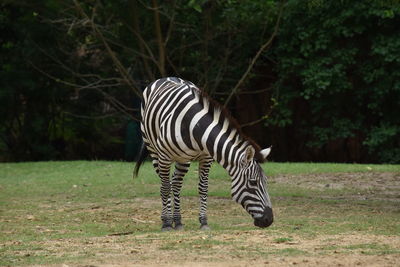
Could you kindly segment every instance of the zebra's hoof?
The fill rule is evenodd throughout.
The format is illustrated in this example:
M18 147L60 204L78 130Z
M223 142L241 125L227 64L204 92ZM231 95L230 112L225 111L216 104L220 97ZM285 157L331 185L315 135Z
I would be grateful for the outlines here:
M177 230L183 230L184 229L183 224L177 224L179 225L175 225L174 229Z
M211 230L211 229L208 225L204 224L206 225L201 225L200 228L200 230L207 231Z
M163 226L161 230L163 232L172 231L174 228L171 226Z

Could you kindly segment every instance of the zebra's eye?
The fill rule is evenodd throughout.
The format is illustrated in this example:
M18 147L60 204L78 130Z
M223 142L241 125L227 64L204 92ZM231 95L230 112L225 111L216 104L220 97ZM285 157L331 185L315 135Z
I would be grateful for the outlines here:
M258 185L257 182L257 180L255 179L249 179L249 184L250 186L254 186L254 187Z

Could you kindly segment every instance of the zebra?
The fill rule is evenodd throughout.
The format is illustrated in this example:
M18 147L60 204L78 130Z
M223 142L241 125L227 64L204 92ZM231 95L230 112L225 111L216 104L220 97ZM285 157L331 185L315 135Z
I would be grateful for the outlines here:
M267 190L267 178L259 164L265 161L272 148L261 149L251 140L243 135L235 120L230 116L226 109L213 100L191 82L175 77L168 77L159 79L149 84L143 92L143 100L141 106L141 130L144 143L134 170L134 177L138 175L138 171L146 156L150 154L154 168L161 180L161 186L160 190L162 203L161 219L162 223L162 231L168 231L174 229L182 229L180 205L180 193L184 176L188 171L191 161L197 160L199 164L199 180L198 189L200 201L199 220L201 230L209 229L207 217L208 176L213 160L217 162L226 169L232 180L231 193L232 199L241 205L254 218L254 225L262 228L270 226L273 222L273 215L271 202ZM175 162L175 170L170 180L170 167ZM171 190L173 197L173 212L172 209Z

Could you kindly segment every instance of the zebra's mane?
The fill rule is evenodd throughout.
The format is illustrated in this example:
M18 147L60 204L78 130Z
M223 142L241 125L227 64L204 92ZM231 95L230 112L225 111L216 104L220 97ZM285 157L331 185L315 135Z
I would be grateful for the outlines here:
M243 133L243 132L240 125L236 119L232 116L228 109L212 98L203 90L199 88L196 88L199 90L196 90L200 97L204 99L209 102L211 107L215 110L219 110L226 121L227 119L228 121L230 126L234 128L242 139L250 145L255 149L255 154L254 158L259 162L261 163L265 161L264 157L261 155L260 150L261 152L261 147L252 139Z

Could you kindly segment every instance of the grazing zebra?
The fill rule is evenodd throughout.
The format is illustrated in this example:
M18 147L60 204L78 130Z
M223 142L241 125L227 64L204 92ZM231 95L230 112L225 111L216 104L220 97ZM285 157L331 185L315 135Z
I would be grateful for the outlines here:
M261 227L267 227L273 223L273 216L270 199L267 190L267 179L259 163L264 161L270 152L270 148L261 150L254 142L243 136L236 123L223 108L208 97L192 83L175 77L169 77L157 80L150 84L143 93L143 101L141 107L142 122L141 127L144 143L153 161L153 165L161 180L162 216L162 230L178 229L182 228L180 208L180 194L183 177L187 172L191 161L198 160L199 164L199 182L198 189L200 197L200 206L199 219L202 229L209 229L207 222L207 215L208 175L213 159L227 170L232 179L231 195L234 200L243 206L246 211L254 218L254 225ZM140 166L146 155L144 144L133 174L137 176ZM175 170L170 180L170 167L175 161ZM171 189L173 196L173 212L171 201Z

